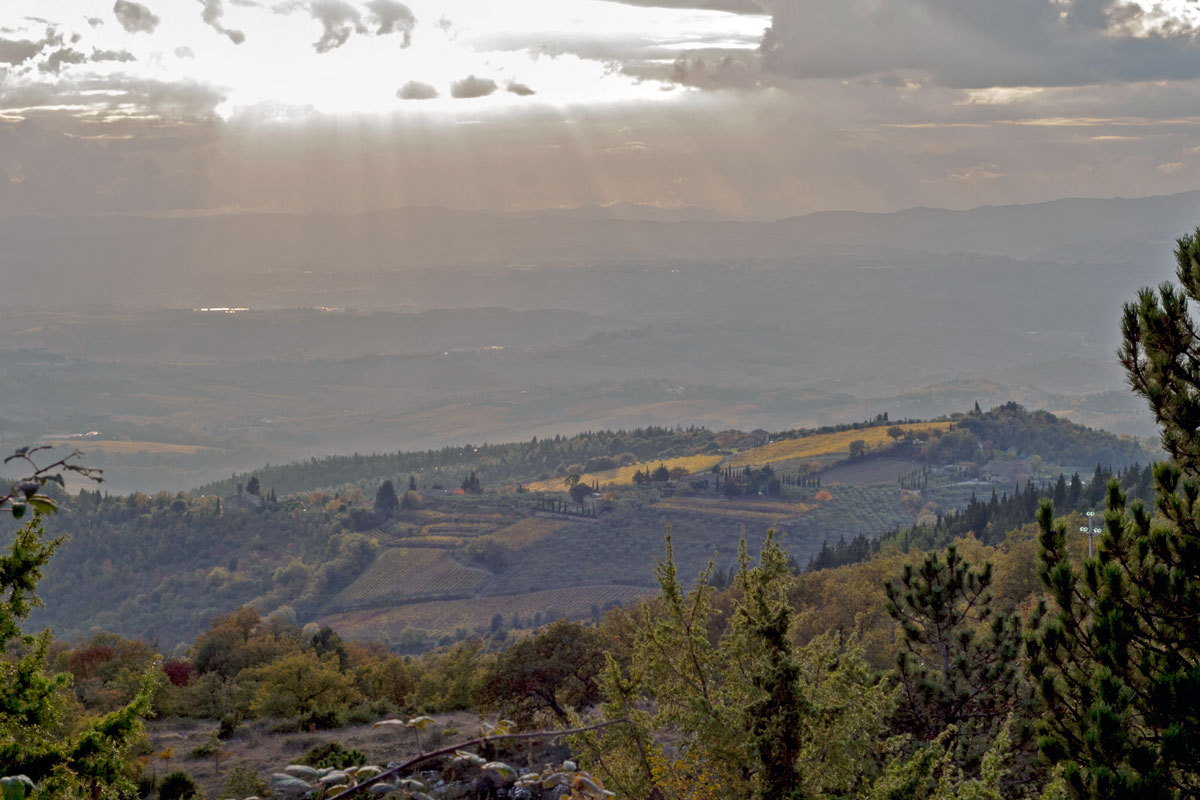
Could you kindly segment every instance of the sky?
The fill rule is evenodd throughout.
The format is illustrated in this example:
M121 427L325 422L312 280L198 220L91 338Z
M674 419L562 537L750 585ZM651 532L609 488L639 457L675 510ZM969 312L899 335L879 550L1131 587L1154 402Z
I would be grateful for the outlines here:
M882 211L918 206L960 208L1077 196L1110 197L1174 193L1200 187L1200 3L1189 0L509 0L5 0L0 8L0 216L133 213L171 215L273 211L356 212L410 206L515 211L627 202L671 208L696 206L740 217L777 218L826 209Z

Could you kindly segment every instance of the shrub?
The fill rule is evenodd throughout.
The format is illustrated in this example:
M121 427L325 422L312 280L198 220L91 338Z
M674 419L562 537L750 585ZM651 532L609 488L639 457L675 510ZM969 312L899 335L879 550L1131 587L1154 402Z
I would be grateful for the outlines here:
M164 778L159 786L159 800L184 800L197 797L199 793L195 782L188 773L180 770L169 774Z
M255 796L266 796L270 791L269 784L264 780L250 767L240 764L232 769L221 796L226 797L241 798Z

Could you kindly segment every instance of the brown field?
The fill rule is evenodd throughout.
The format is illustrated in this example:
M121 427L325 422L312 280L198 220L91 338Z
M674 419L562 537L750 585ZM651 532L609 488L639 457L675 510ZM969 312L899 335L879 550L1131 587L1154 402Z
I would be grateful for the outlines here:
M891 426L883 425L865 429L850 430L778 441L746 450L731 456L725 465L736 467L747 466L759 466L788 460L843 455L848 453L850 443L856 440L864 441L868 449L877 449L881 446L891 444L892 440L886 433ZM896 426L906 431L915 430L935 430L942 431L948 429L951 422L937 422L912 423Z
M422 630L432 635L450 634L460 627L472 630L487 627L495 614L501 614L507 623L515 612L525 621L535 614L555 610L569 617L583 617L590 614L593 605L603 608L607 604L615 601L626 605L655 591L651 588L617 585L603 585L561 588L516 595L503 595L469 599L413 603L385 608L331 614L318 621L320 625L329 625L343 637L360 640L375 639L386 641L395 639L406 629Z
M330 604L334 607L378 605L405 599L469 594L478 589L489 577L488 572L459 565L446 550L431 548L415 548L393 547L384 550L360 577L338 594Z
M607 470L594 473L586 473L581 476L581 481L586 484L597 482L601 487L610 486L627 486L633 484L633 477L636 472L655 469L662 464L669 469L681 467L691 473L703 472L722 462L723 457L719 455L694 455L663 460L645 461L611 470ZM527 488L532 491L565 491L566 486L562 478L529 484Z

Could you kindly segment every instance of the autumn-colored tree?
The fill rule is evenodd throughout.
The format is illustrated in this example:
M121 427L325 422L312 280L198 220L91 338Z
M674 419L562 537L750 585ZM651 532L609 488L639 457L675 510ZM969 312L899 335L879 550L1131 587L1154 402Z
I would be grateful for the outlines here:
M521 724L529 724L540 709L549 710L564 723L568 721L568 710L581 710L599 700L599 674L604 662L599 638L594 630L568 620L556 620L538 633L511 646L497 657L484 672L480 685L479 699L485 708L494 708Z

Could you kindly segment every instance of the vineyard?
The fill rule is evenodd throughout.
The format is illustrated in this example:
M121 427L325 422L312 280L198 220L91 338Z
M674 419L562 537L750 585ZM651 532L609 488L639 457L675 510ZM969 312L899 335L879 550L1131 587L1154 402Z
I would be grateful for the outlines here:
M904 510L899 500L901 492L895 485L862 487L838 486L827 489L832 498L824 502L818 502L810 512L788 523L784 528L783 542L801 565L814 555L825 539L834 544L843 536L849 540L861 534L873 539L897 527L912 525L913 519Z
M514 550L521 549L532 545L553 534L564 527L565 523L559 520L546 518L530 517L519 521L495 532L490 536L508 548Z
M485 630L495 615L500 614L508 627L516 614L522 627L530 627L536 614L547 621L550 617L582 618L616 604L626 605L652 592L649 588L614 585L597 585L545 590L516 595L501 595L478 599L431 601L379 609L346 612L329 615L319 620L319 624L328 625L347 638L395 641L405 629L420 630L435 636L450 634L460 627L470 631Z
M349 586L332 599L331 608L361 608L420 598L459 596L472 593L488 580L487 572L459 565L445 550L430 548L411 548L396 547L383 550L367 570Z
M666 466L669 471L678 468L686 470L689 474L703 472L722 462L722 455L693 455L661 460L640 462L615 469L583 474L580 482L587 484L598 483L600 487L611 486L633 486L635 473L642 471L653 471L661 465ZM560 491L566 489L563 479L553 479L530 484L526 487L532 491Z
M876 426L870 428L842 431L777 441L737 453L724 462L727 467L759 466L792 460L849 454L850 442L862 440L869 451L892 444L893 440L887 433L890 427ZM895 426L906 432L929 431L944 431L950 427L951 422L908 423Z

